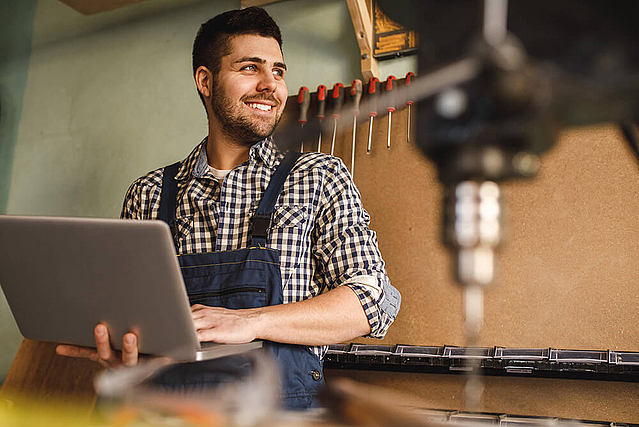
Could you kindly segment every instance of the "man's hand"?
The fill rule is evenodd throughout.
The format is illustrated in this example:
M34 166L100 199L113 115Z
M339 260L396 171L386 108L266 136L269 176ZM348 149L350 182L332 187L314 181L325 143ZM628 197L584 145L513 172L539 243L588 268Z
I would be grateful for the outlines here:
M223 308L206 306L199 304L191 305L192 316L199 340L202 342L237 343L245 343L250 342L256 339L256 333L253 326L255 318L253 309L244 309L234 310Z
M122 365L129 366L137 365L138 360L138 351L137 336L132 333L125 334L123 338L123 349L120 353L115 351L110 347L108 328L103 324L98 324L94 330L96 349L63 344L56 346L56 353L63 356L85 358L96 361L106 368L111 368Z
M203 342L210 341L221 343L244 343L259 339L282 343L308 345L327 345L347 341L359 336L369 334L371 329L365 313L357 295L347 286L341 286L323 294L303 301L249 309L239 309L235 310L196 304L191 307L192 315L199 340Z

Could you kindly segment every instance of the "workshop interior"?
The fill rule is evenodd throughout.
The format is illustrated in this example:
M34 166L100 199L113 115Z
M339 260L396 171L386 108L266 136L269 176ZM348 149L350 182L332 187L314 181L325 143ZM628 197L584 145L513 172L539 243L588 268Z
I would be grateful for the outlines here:
M55 355L55 344L22 338L6 301L2 301L0 418L43 425L52 419L89 425L156 425L169 419L181 425L437 425L449 424L639 425L639 215L639 52L636 43L637 2L465 0L251 0L4 0L0 8L1 56L0 71L0 214L117 218L127 185L140 174L185 157L207 128L191 77L189 49L199 24L225 10L262 5L281 26L289 99L274 139L286 149L325 153L340 157L352 175L368 211L391 282L402 294L402 309L383 340L364 338L330 346L324 364L326 383L322 412L282 415L277 402L263 397L273 395L273 364L256 357L254 375L217 394L182 398L159 396L141 385L141 377L153 370L101 371L98 364ZM243 398L252 409L237 409Z

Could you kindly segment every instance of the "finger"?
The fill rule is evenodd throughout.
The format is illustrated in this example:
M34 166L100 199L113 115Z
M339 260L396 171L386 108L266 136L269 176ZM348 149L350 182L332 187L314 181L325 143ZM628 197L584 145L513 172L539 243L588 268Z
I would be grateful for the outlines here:
M96 350L92 348L83 347L68 345L57 345L56 348L56 354L67 357L85 358L93 361L97 361L99 357Z
M99 323L95 328L94 333L95 337L97 354L102 361L109 363L114 361L117 357L116 353L112 349L110 345L108 331L105 325Z
M191 309L191 314L193 319L197 319L205 317L215 312L215 308L201 305L197 305L199 306L192 306Z
M214 329L200 329L202 330L197 330L197 336L199 341L202 342L222 342L218 332Z
M207 316L207 312L201 310L199 311L191 312L192 318L195 322L196 319L202 319L206 317Z
M219 323L219 318L215 316L207 315L208 316L201 315L203 316L193 317L193 323L196 330L204 329L208 329L216 327Z
M192 305L192 317L193 319L218 315L223 315L224 313L229 311L229 309L218 307L202 306L197 307Z
M128 333L123 336L122 359L122 363L127 366L132 366L137 364L138 360L138 353L137 336L132 333Z
M210 307L200 304L195 304L190 307L191 308L191 312L194 313Z
M197 331L206 327L204 320L205 319L194 318L193 321L194 326L196 331ZM212 327L210 324L209 327Z

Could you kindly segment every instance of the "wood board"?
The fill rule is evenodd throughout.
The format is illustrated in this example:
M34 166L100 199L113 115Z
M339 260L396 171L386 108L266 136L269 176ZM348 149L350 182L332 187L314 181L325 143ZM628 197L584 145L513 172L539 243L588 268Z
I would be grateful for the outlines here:
M639 166L615 125L604 125L563 130L551 151L543 155L540 173L532 180L507 182L502 185L506 200L508 236L498 258L497 281L485 294L485 318L481 335L481 346L599 350L639 351L639 182ZM391 149L386 148L387 116L379 116L374 120L372 152L366 153L368 126L366 122L357 127L355 172L354 177L372 221L391 282L402 292L402 309L384 340L357 339L370 344L465 345L463 330L462 291L452 278L451 256L441 242L442 188L437 178L434 164L425 158L414 142L406 142L407 110L402 109L393 114ZM635 383L531 378L487 378L482 410L491 412L639 423L639 385ZM361 381L415 394L440 409L463 409L461 398L464 376L328 370L326 380L345 375ZM350 167L351 133L349 129L337 137L335 152ZM285 112L284 122L297 121L298 107L296 97L292 96ZM328 152L330 143L324 143L322 152ZM341 120L353 121L345 114ZM315 115L312 104L309 118ZM327 102L327 117L331 108Z
M497 281L485 294L485 318L481 342L485 346L538 347L639 351L639 292L639 167L617 128L611 125L569 129L561 133L554 147L542 157L541 171L535 179L502 183L507 209L507 235L505 244L498 257ZM357 127L355 172L354 177L366 209L371 215L371 228L375 230L391 281L402 293L402 310L384 342L421 345L464 345L461 288L452 280L451 257L440 240L443 192L433 163L426 159L414 143L406 142L407 110L402 109L393 114L391 149L386 148L387 116L378 116L374 122L372 151L366 154L368 123L362 123ZM336 137L335 153L350 167L351 128ZM287 122L297 118L296 97L291 97L285 113ZM331 135L324 134L322 152L329 152ZM353 122L345 113L342 120Z

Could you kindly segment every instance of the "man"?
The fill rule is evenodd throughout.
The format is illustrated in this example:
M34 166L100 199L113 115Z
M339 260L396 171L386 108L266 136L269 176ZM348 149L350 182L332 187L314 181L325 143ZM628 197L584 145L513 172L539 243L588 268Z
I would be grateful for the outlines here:
M287 407L310 407L322 380L322 360L328 344L346 341L364 335L382 338L399 311L400 296L387 277L374 232L368 230L369 219L355 185L341 160L324 154L282 154L273 143L271 135L282 116L288 94L284 79L286 68L282 54L280 29L262 8L250 8L225 12L202 25L194 42L193 63L195 83L208 115L209 134L184 161L149 173L133 183L127 193L121 217L131 219L162 219L171 224L199 339L223 343L240 343L262 338L283 367L283 396ZM125 335L121 354L110 349L107 327L100 325L95 328L96 350L59 345L58 354L91 358L106 367L138 363L137 338L132 332ZM160 381L172 387L205 385L209 381L198 367L171 373Z

